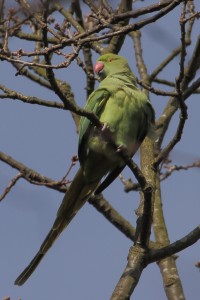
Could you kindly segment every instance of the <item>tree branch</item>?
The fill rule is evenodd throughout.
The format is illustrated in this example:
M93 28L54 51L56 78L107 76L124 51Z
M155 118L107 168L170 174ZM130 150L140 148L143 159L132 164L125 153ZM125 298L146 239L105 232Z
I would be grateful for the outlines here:
M8 99L19 100L25 103L31 104L35 104L44 106L49 107L61 109L65 109L64 104L53 101L44 100L34 96L26 96L20 93L7 88L3 85L0 84L0 89L4 91L4 94L0 94L0 99Z
M196 243L200 238L200 225L199 225L188 234L182 238L171 244L162 248L158 249L154 249L150 251L149 252L145 258L148 263L151 263L165 259L167 257L172 256L172 255L185 249Z

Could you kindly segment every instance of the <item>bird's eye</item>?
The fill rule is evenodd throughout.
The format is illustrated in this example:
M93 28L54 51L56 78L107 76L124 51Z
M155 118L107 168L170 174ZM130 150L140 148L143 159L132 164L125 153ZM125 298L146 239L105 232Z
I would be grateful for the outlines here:
M111 62L114 60L111 58L109 58L108 61Z

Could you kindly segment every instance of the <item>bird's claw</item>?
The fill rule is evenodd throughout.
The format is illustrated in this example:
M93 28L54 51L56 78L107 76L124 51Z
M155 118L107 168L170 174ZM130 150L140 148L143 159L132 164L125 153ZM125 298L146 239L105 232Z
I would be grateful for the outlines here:
M126 149L127 148L123 145L119 145L117 148L116 152L119 153L124 152Z
M102 128L101 129L103 135L105 139L110 140L112 139L112 133L111 133L109 125L106 123L104 123Z
M102 132L103 132L107 131L109 128L108 124L106 123L104 123L102 129L101 128Z

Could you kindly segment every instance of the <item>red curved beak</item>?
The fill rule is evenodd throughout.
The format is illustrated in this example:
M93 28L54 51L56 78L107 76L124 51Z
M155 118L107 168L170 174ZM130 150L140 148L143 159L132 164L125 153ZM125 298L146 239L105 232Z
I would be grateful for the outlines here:
M102 69L103 71L104 66L103 62L100 61L98 62L94 65L94 71L97 75Z

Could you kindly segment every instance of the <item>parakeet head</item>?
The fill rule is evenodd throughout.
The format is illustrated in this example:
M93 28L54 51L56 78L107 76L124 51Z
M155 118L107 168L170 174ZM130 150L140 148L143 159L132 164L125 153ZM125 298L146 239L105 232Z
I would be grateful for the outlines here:
M102 80L107 77L112 75L125 73L127 75L133 77L134 82L135 80L135 79L134 75L131 70L126 59L123 57L115 54L109 53L107 53L103 55L99 57L99 58L94 66L94 71L100 78Z

